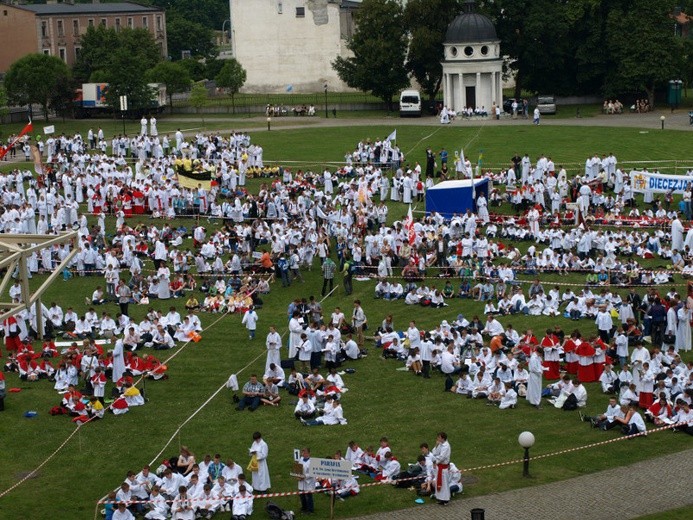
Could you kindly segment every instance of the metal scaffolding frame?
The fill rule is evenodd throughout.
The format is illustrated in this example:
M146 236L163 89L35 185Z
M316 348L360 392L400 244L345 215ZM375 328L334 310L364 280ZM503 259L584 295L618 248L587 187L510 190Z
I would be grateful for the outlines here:
M10 302L0 301L0 321L13 316L36 303L36 315L37 331L39 338L43 340L42 313L41 297L47 289L70 263L78 251L77 243L78 237L77 232L73 231L57 235L19 234L0 234L0 270L6 269L0 284L0 299L4 299L7 288L16 273L21 286L22 302ZM38 288L31 292L29 283L30 277L27 260L35 252L39 252L46 248L67 243L70 247L70 252L54 269Z

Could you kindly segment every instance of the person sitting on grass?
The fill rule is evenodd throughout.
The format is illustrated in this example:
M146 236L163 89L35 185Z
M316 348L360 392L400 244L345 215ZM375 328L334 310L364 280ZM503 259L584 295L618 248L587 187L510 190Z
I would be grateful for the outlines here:
M332 406L328 411L327 405L325 408L325 414L315 419L310 420L300 419L303 424L307 426L328 425L348 424L343 415L343 411L341 406L341 402L337 399L334 399Z
M616 397L610 397L606 410L603 414L596 416L587 416L580 413L580 417L582 421L590 422L593 428L598 428L604 431L611 429L620 424L616 419L626 417L622 409L621 405L619 405Z
M275 407L279 406L281 400L281 396L279 394L279 390L277 385L273 383L268 381L265 385L264 389L264 393L260 400L264 406L271 406Z
M631 404L628 406L622 406L623 418L618 417L614 420L623 426L621 427L623 435L630 436L640 434L647 435L647 428L641 414L639 413L637 404Z
M315 406L308 393L306 391L301 397L295 407L294 411L294 415L297 419L301 419L305 420L314 418L316 414L316 410Z
M252 412L256 410L261 404L261 399L264 395L264 386L259 382L256 374L252 374L249 381L243 386L243 396L240 400L236 410L241 411L247 407Z
M499 409L515 408L517 404L518 396L517 392L514 390L512 382L504 382L505 390L503 394L499 403L498 402Z
M376 474L375 479L377 481L391 481L395 479L395 477L399 475L401 470L401 465L397 459L393 455L391 451L387 451L384 455L383 460L380 461L380 471Z

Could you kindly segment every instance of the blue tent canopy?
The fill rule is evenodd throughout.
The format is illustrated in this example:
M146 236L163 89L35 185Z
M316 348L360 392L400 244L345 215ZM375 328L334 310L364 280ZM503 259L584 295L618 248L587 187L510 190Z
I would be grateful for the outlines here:
M449 219L455 214L463 214L469 209L476 213L476 206L475 201L482 193L488 200L491 183L488 179L484 178L482 179L473 179L444 181L435 185L426 191L426 214L429 215L434 212L441 214L444 218Z

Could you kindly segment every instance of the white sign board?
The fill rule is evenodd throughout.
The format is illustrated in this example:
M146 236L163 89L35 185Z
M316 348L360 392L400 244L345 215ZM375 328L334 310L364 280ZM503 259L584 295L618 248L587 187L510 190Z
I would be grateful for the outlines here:
M54 133L55 133L55 129L54 125L51 125L43 127L43 133L46 135L50 135Z
M347 460L342 460L315 458L311 458L308 474L311 477L318 479L334 479L343 480L351 477L352 463Z

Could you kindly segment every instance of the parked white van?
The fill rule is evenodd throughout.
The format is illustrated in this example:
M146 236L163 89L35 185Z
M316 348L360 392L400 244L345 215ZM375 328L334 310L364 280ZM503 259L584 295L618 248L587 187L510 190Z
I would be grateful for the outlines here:
M400 117L408 117L406 116L420 117L422 112L422 105L420 92L417 90L403 90L400 95L399 107L400 113Z

